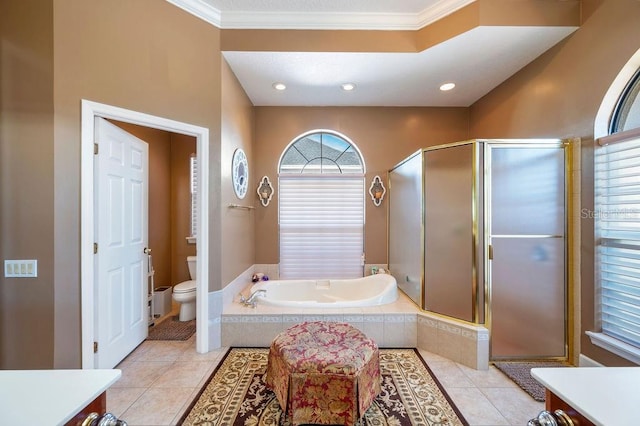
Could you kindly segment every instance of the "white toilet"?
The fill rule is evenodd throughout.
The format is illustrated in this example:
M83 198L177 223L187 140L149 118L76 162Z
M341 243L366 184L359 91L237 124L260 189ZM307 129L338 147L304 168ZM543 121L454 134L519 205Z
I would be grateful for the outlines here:
M188 256L187 259L188 267L191 280L182 282L173 287L173 299L180 304L179 321L189 321L195 319L196 315L196 264L197 256Z

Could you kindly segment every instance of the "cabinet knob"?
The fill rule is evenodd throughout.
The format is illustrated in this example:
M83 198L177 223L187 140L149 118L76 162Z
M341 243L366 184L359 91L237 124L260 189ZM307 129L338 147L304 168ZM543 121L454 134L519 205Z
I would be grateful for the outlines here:
M537 417L530 420L527 424L527 426L575 426L575 425L571 418L562 410L558 409L553 412L545 411L540 412Z
M86 419L82 422L81 426L127 426L126 422L118 419L117 417L110 413L106 413L100 416L97 412L93 412L88 415Z

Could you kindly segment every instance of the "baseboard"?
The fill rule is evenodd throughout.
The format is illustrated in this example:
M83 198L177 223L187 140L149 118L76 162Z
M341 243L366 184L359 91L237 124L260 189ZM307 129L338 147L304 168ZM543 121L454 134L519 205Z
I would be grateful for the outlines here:
M604 367L604 365L599 363L596 361L580 353L579 358L579 367Z

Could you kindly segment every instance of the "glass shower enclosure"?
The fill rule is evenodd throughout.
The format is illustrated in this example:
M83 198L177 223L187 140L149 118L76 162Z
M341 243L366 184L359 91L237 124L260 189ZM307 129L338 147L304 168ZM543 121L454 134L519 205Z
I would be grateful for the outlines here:
M389 171L389 267L400 288L423 310L474 324L484 324L490 331L491 359L565 358L567 354L567 313L566 174L566 144L559 140L472 140L463 142L431 147L418 151Z

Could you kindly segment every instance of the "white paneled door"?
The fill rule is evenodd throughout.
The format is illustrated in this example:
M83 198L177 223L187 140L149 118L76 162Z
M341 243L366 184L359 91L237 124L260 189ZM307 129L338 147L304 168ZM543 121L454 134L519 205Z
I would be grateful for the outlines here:
M94 294L95 298L95 364L96 368L113 368L148 336L148 315L147 311L148 255L144 253L148 243L148 144L101 118L96 118L96 141L98 148L95 157L95 235L96 241Z

